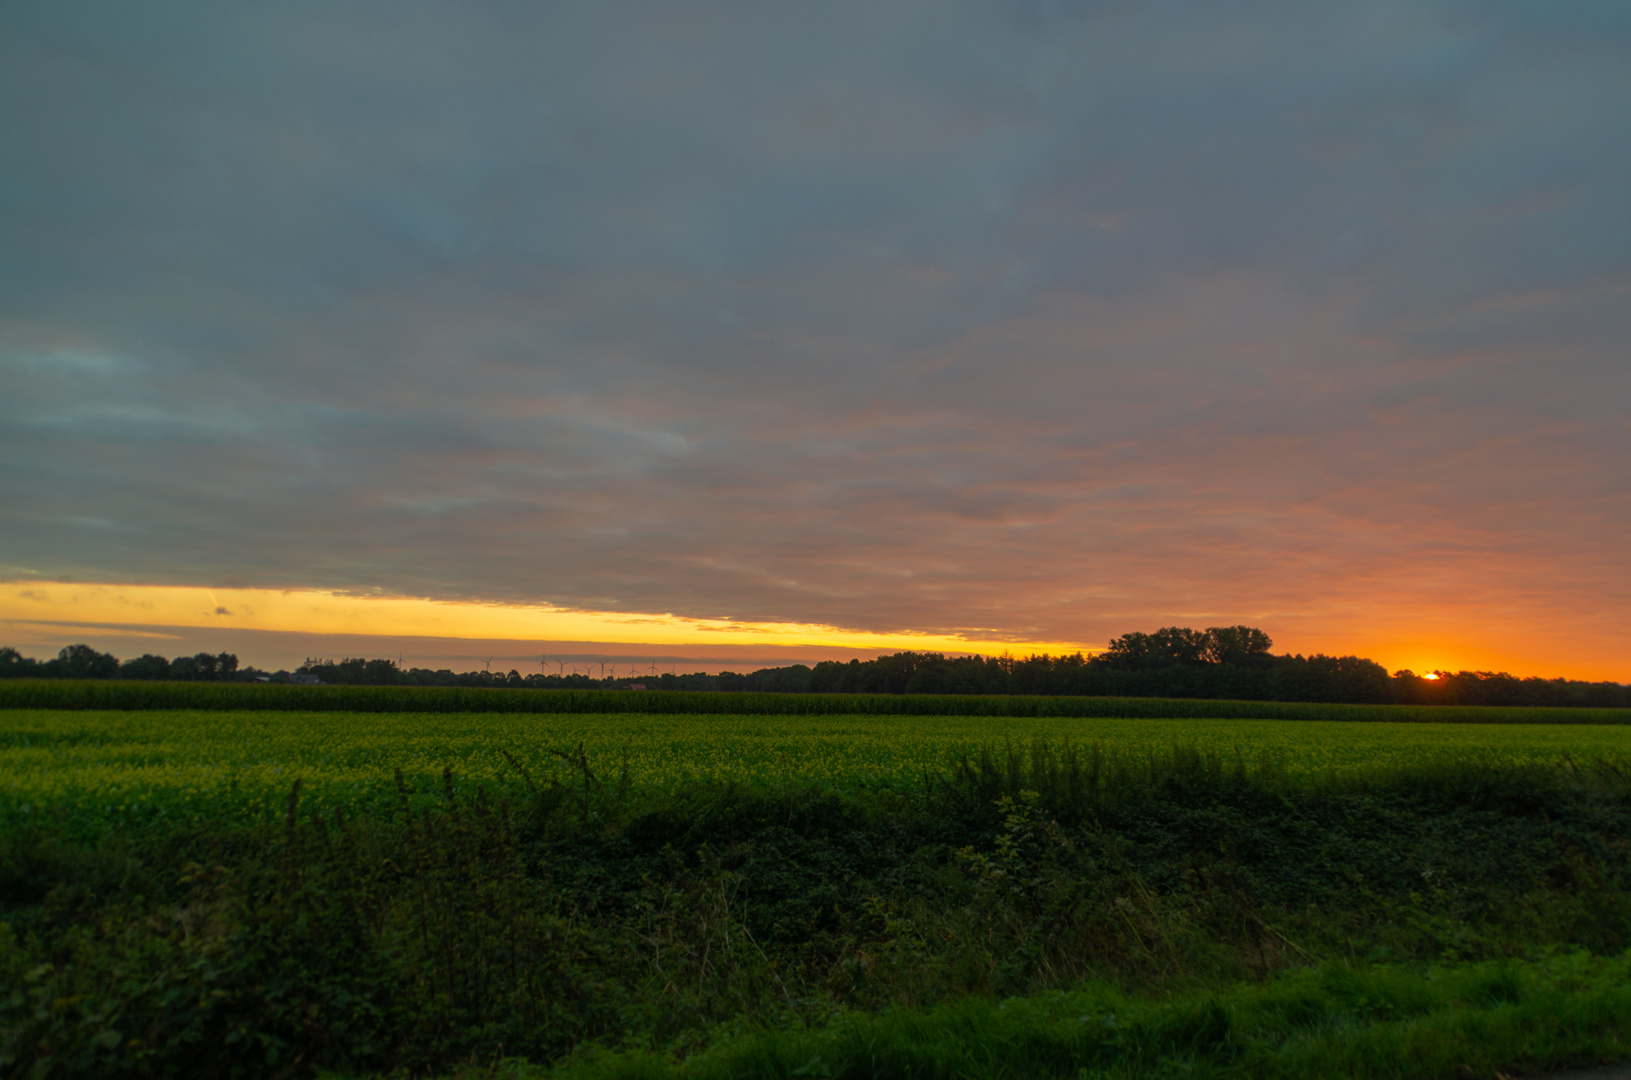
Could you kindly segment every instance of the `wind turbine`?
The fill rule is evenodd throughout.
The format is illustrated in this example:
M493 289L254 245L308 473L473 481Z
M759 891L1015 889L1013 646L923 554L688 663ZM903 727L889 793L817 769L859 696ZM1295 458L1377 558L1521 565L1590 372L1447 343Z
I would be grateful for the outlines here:
M490 665L495 656L490 656L484 660L484 668L490 675Z

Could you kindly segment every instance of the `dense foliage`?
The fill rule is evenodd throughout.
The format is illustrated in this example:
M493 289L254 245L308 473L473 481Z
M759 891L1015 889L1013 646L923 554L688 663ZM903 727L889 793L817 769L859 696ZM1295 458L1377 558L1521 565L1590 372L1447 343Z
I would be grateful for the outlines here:
M787 1031L842 1011L958 1006L1109 981L1129 992L1215 987L1324 963L1326 973L1274 1006L1296 1024L1450 1015L1455 1007L1537 1004L1571 986L1579 1025L1562 1052L1579 1053L1619 1035L1614 960L1631 945L1631 772L1615 761L1514 764L1483 758L1305 776L1190 748L1124 753L1039 741L961 756L914 788L838 789L801 780L701 780L644 791L617 762L562 748L560 774L545 777L518 758L482 785L449 770L431 783L405 776L388 784L391 810L317 806L290 776L279 821L261 825L210 815L149 816L78 839L51 815L0 836L0 980L0 1064L21 1076L302 1076L319 1066L345 1071L442 1068L507 1054L541 1062L582 1055L586 1042L685 1053L748 1021ZM1163 1014L1122 1005L1120 1036L1019 1040L1085 1064L1114 1065L1130 1038L1164 1060L1200 1053L1237 1061L1267 1030L1198 1001ZM1446 993L1404 992L1368 965L1488 961ZM933 1040L906 1042L872 1029L891 1054L931 1054ZM846 1061L848 1024L813 1044ZM1555 949L1572 950L1573 983L1558 974ZM1106 990L1089 1018L1105 1034Z

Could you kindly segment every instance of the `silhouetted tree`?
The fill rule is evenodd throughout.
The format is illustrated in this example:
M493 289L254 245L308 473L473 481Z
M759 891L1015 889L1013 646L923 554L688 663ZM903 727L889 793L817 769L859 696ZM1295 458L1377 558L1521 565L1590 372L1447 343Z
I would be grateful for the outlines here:
M48 663L55 677L72 678L110 678L117 674L119 667L118 659L111 654L102 653L85 644L76 644L63 647L54 661Z
M43 674L40 663L35 659L23 656L13 646L0 647L0 678L31 677Z
M1153 665L1154 648L1149 634L1141 632L1129 632L1110 641L1105 652L1099 654L1099 661L1111 667L1124 670L1140 670Z
M1266 667L1273 664L1272 641L1268 634L1257 628L1241 625L1229 627L1212 627L1205 630L1206 642L1203 655L1208 662L1245 667Z
M1128 670L1146 670L1174 666L1189 666L1208 663L1211 644L1208 632L1182 627L1167 627L1150 634L1138 632L1125 634L1111 641L1102 657L1111 667Z
M152 654L145 654L140 657L125 661L120 667L119 674L120 678L139 680L164 680L170 678L170 661L165 657Z
M235 654L226 653L212 654L200 652L191 657L178 657L170 663L170 679L189 681L205 681L226 679L236 672L239 662Z

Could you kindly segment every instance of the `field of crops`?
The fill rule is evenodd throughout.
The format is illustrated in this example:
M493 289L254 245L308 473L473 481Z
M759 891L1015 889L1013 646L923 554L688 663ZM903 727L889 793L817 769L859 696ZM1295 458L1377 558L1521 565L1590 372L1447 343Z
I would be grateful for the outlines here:
M1329 702L1141 697L951 694L893 694L518 689L506 688L276 684L88 679L62 680L0 678L0 709L191 710L300 712L581 714L656 713L675 715L797 716L877 716L1054 718L1343 720L1357 722L1631 724L1631 709L1536 706L1345 704Z
M477 784L512 790L520 783L506 752L538 779L581 780L564 759L581 745L593 771L614 784L625 773L635 789L656 793L701 777L767 783L806 782L846 789L921 789L926 774L945 774L960 752L1010 741L1023 745L1035 737L1132 754L1184 745L1256 763L1275 761L1294 774L1413 763L1472 754L1517 761L1631 756L1631 727L1596 725L1357 723L1304 721L872 716L761 716L300 713L197 711L120 712L0 710L0 823L50 819L93 833L112 827L261 821L279 813L293 779L301 778L308 805L358 811L395 804L394 770L400 769L419 798L435 797L443 769L451 769L461 789Z

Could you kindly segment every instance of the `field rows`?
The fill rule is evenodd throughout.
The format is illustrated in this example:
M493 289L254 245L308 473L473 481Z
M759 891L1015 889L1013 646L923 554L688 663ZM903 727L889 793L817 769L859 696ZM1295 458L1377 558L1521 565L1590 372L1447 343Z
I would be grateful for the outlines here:
M511 790L519 783L503 752L513 755L537 778L569 779L570 767L553 751L572 752L580 743L594 771L614 781L626 763L630 783L642 789L664 789L698 778L772 782L794 780L847 788L919 788L926 773L943 773L961 750L1038 736L1132 753L1184 744L1260 762L1273 759L1294 773L1406 764L1438 757L1483 754L1516 760L1631 756L1631 727L1595 725L1451 725L1250 720L851 716L753 716L302 713L195 711L110 712L9 710L0 712L0 820L64 818L89 831L158 820L173 826L195 821L260 820L279 813L292 781L299 776L309 805L358 811L395 804L393 771L401 768L412 790L425 799L439 789L442 770L449 767L464 791L477 784Z
M309 686L247 683L117 680L57 680L0 678L0 709L193 710L300 712L579 714L634 714L770 716L881 716L1027 718L1104 718L1340 720L1357 722L1631 724L1631 709L1534 706L1418 705L1141 697L952 694L822 693L591 690L339 685Z

